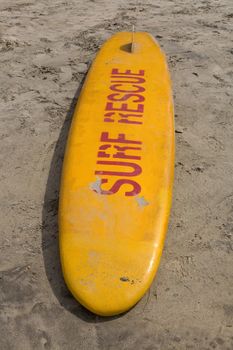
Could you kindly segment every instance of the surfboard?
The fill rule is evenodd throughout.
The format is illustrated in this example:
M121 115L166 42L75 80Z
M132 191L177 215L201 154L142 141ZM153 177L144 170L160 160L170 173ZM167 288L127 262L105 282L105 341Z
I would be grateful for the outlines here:
M143 32L136 32L132 41L132 33L122 32L114 35L100 49L89 70L80 94L73 117L66 148L61 181L59 207L59 240L61 264L65 281L73 296L85 307L94 313L104 316L116 315L125 312L138 302L150 286L157 271L165 239L171 203L174 166L174 131L173 102L169 74L165 56L159 46L150 34Z

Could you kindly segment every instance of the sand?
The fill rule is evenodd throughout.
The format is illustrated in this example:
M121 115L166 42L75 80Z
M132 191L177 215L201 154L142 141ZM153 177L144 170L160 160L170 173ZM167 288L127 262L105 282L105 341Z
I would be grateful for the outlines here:
M198 349L233 349L233 300L232 251L233 213L233 152L232 86L233 70L232 63L233 9L231 0L194 1L190 0L163 1L79 0L66 1L62 0L45 1L1 0L0 5L0 158L0 198L0 248L0 348L4 350L51 349L147 350ZM158 274L148 293L133 309L121 317L103 318L93 315L78 304L71 296L64 284L60 269L57 243L57 211L60 173L67 135L79 87L92 60L101 44L116 31L130 30L134 23L138 31L148 31L157 38L167 55L173 83L176 127L176 172L172 212L165 247Z

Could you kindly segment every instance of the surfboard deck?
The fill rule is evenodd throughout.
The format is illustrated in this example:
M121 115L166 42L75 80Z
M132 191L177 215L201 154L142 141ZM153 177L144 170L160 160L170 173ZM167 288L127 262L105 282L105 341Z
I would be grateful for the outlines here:
M60 192L59 215L59 234L60 256L64 278L69 289L75 298L85 307L96 314L105 316L119 314L126 311L138 302L150 286L158 267L166 233L171 203L174 166L174 142L173 103L170 79L165 57L159 46L150 34L142 32L135 32L133 48L131 46L132 33L123 32L115 35L104 44L97 55L88 73L75 110L65 152Z

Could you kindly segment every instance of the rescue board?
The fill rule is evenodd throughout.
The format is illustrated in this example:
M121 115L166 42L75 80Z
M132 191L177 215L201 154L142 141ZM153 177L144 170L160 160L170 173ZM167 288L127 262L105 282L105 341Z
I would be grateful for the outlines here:
M168 221L171 203L174 166L174 132L173 103L170 79L165 57L159 46L150 34L142 32L134 33L132 43L132 32L121 32L110 38L101 48L93 62L81 91L74 114L67 143L62 174L59 207L59 239L61 263L65 281L73 296L85 307L96 314L106 316L119 314L126 311L138 302L150 286L157 270L162 252Z

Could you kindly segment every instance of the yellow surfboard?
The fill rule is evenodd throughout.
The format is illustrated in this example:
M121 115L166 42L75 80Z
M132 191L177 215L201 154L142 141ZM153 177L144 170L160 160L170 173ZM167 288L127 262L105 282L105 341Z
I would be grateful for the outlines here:
M60 254L63 272L66 283L74 297L88 309L97 314L105 316L119 314L131 308L144 294L150 286L157 270L165 238L171 203L174 166L174 140L173 103L170 79L165 57L158 45L149 33L135 32L132 44L132 33L123 32L115 35L103 45L92 65L87 76L76 107L67 144L62 175L59 210Z

